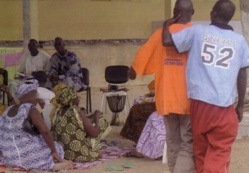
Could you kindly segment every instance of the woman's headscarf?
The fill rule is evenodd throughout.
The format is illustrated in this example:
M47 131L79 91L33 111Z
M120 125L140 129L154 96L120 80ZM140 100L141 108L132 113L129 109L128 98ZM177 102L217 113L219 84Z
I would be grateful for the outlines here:
M58 91L55 95L57 103L60 105L57 109L54 114L54 117L52 119L52 124L54 124L54 122L56 119L56 118L61 111L60 111L62 107L66 106L70 106L73 110L75 118L76 118L78 123L81 128L83 128L82 120L81 119L78 111L77 106L73 105L73 100L77 97L77 93L74 89L73 87L66 86Z
M59 91L64 88L68 86L67 85L63 83L60 83L56 85L52 90L55 95L58 94ZM56 97L52 98L50 102L56 106L57 108L59 106L56 100Z
M39 86L39 84L37 80L33 80L32 82L26 82L26 83L24 82L19 86L15 93L16 97L16 98L20 98L26 94L33 90L36 90Z
M59 91L56 94L56 99L57 103L61 105L62 107L70 105L72 105L73 100L77 97L77 92L73 89L75 88L69 87L65 87L63 88Z
M50 103L51 103L55 106L51 111L50 116L50 120L52 123L54 115L56 110L60 105L57 103L56 98L57 97L55 97L51 99ZM57 95L59 91L64 88L68 86L67 85L63 83L60 83L56 85L52 90L56 96L56 93Z

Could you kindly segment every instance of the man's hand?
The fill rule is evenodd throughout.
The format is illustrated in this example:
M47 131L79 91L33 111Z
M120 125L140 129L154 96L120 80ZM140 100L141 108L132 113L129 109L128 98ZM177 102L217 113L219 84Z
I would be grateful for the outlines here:
M243 107L239 106L237 106L235 110L238 117L238 121L241 122L243 118Z
M166 20L165 21L163 25L165 27L167 27L177 22L177 21L180 17L180 15L176 16L178 17L174 17Z
M131 66L128 71L128 75L129 79L133 80L136 79L136 73L132 66Z
M58 81L59 79L59 75L56 74L52 74L49 78L49 80L53 82L54 81Z
M180 15L176 16L178 17L174 17L169 19L165 21L163 25L162 40L162 45L168 47L175 46L173 41L171 37L171 34L169 30L169 26L172 24L177 22L177 21L180 17Z

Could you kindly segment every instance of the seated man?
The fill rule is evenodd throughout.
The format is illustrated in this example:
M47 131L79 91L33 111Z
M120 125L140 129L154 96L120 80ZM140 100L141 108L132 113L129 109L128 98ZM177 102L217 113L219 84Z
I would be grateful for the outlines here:
M18 71L21 73L23 73L25 75L32 75L32 72L39 71L43 71L47 73L50 67L50 56L46 53L42 51L39 51L39 45L36 39L30 39L28 46L29 52L23 55L21 59L20 67ZM21 76L9 82L9 90L12 95L15 96L15 92L18 87L21 83L22 82L22 78Z
M42 51L39 51L39 45L36 39L30 39L28 46L29 52L22 57L21 60L20 69L19 67L19 72L29 75L32 75L32 72L39 71L43 71L48 72L50 67L50 56L46 53Z
M51 82L53 87L59 83L65 83L66 85L74 87L75 90L78 91L83 87L83 77L81 69L81 66L77 57L74 52L69 51L65 48L65 44L63 39L59 37L57 37L54 42L54 46L57 52L53 54L50 61L51 65L50 71L49 74L49 78Z
M37 71L32 74L35 80L36 78L37 82L38 80L39 86L37 89L37 97L39 100L39 106L37 106L42 114L44 119L44 121L48 128L50 129L51 122L49 117L50 113L54 106L53 105L53 104L49 102L55 97L55 93L51 91L46 88L45 87L45 86L47 82L47 76L45 72L43 71Z

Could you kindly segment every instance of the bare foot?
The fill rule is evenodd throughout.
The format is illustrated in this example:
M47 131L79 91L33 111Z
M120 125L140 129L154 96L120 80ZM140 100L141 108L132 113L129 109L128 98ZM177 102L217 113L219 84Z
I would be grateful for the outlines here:
M145 157L143 155L135 150L133 150L123 155L125 157L130 157L141 158Z
M73 169L73 162L72 161L64 160L62 162L58 163L55 164L53 168L53 171L57 171L64 170Z

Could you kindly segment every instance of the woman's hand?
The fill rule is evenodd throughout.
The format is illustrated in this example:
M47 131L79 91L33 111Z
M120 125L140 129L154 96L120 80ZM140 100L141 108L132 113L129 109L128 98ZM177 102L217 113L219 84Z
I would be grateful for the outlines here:
M93 118L94 122L95 125L92 124L88 118L83 112L84 111L80 111L80 115L82 119L83 123L83 126L88 136L93 137L97 137L100 132L99 121L99 119L102 114L103 113L97 110L91 115L91 118Z
M55 82L53 81L58 81L59 79L59 75L57 74L51 74L53 75L49 75L48 77L50 81Z
M100 117L103 113L98 110L96 110L93 115L93 119L96 121L98 121Z
M62 160L59 156L57 152L52 152L52 156L54 160L56 160L60 162L62 162Z

